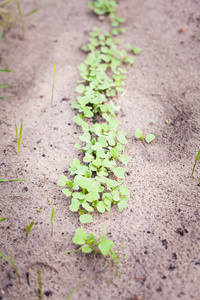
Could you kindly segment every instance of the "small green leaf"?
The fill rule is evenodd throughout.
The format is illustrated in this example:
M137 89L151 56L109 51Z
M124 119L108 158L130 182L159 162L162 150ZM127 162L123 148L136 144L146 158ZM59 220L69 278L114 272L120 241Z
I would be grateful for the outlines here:
M91 215L89 214L83 214L85 215L81 215L79 219L81 223L89 223L93 222L93 219Z
M127 202L123 200L122 200L118 203L118 207L121 212L124 208L128 207L127 206Z
M98 246L101 252L104 256L107 256L114 245L114 242L111 241L105 238L99 243L99 245Z
M105 205L103 201L99 201L97 205L97 210L102 213L106 212L105 211Z
M1 217L0 222L6 220L6 218L2 218Z
M130 189L129 191L125 186L126 185L121 185L120 188L120 194L125 195L129 194L130 193Z
M126 165L130 162L130 158L129 157L125 155L121 155L119 158L120 162L121 161Z
M72 201L70 207L70 211L74 212L78 211L80 204L80 203L76 198L72 198Z
M128 142L125 136L125 133L123 131L119 131L118 134L118 139L119 143L123 144L127 144Z
M80 93L84 93L85 89L85 86L81 84L76 88L76 92Z
M142 130L141 129L137 129L135 133L135 137L137 138L141 138L142 136Z
M67 189L62 189L62 192L67 196L65 197L70 197L72 193L72 192Z
M141 49L137 47L133 47L132 46L131 51L136 55L140 54L141 50Z
M91 253L93 250L89 245L85 245L81 247L82 252L87 253Z
M81 63L78 67L79 70L84 72L87 71L87 65L86 65L83 63ZM84 46L81 48L85 51L87 51L87 46L85 46L84 50L83 48Z
M72 241L76 244L81 245L85 244L87 237L87 235L85 231L81 228L77 228L76 231L76 235L73 237Z
M148 134L145 138L146 142L148 143L152 142L155 138L155 135L151 134Z
M126 170L126 169L122 167L118 167L114 169L113 172L115 175L116 176L120 178L124 178L124 174Z

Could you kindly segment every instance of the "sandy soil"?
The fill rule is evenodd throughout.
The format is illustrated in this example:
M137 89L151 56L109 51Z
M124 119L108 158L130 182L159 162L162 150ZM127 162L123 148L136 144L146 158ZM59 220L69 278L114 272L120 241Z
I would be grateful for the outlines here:
M16 82L20 84L6 92L10 95L15 94L15 98L1 100L0 111L0 130L1 134L0 151L0 178L27 178L27 182L4 183L0 185L0 218L6 217L6 221L0 222L0 251L9 258L9 250L13 253L21 278L21 284L10 265L1 258L0 263L0 299L38 299L37 269L41 268L43 299L61 300L66 298L71 289L83 279L91 279L75 293L72 299L100 299L147 300L200 299L200 251L197 246L200 241L199 188L198 183L199 169L198 164L192 179L191 173L195 157L199 149L200 111L200 88L199 84L200 42L198 38L200 34L200 22L199 1L191 0L124 0L119 1L118 11L127 21L127 33L120 38L124 42L141 47L143 51L129 70L125 93L119 97L118 102L122 109L118 116L121 129L125 131L129 142L125 151L132 159L127 168L125 183L132 190L128 208L121 213L114 206L110 213L94 213L94 223L83 227L99 234L106 224L107 231L112 233L117 246L128 240L121 253L130 255L122 260L120 279L114 275L114 266L109 266L105 271L101 269L105 262L103 258L99 258L95 261L92 256L79 253L64 254L65 251L74 248L71 240L80 224L77 216L69 211L69 204L56 183L60 175L67 172L70 162L80 154L73 146L77 141L80 130L73 121L75 113L70 104L76 97L76 80L80 78L77 66L86 58L79 48L87 42L89 32L93 26L109 27L107 21L102 22L88 9L87 0L71 1L37 0L25 5L26 12L36 6L49 4L45 8L27 20L26 40L20 40L20 30L15 28L8 34L3 46L3 56L0 67L15 70L17 74L7 74L2 77L4 82ZM16 114L18 125L22 116L24 125L22 143L19 157L15 151L16 143L14 127L14 113ZM150 145L144 144L133 137L137 128L141 128L145 134L154 133L157 137ZM56 75L54 105L50 106L54 58L56 62ZM55 208L54 223L54 234L52 237L50 221L52 208ZM26 226L33 220L35 223L26 239ZM172 124L166 124L164 120L170 120ZM103 272L110 282L103 277Z

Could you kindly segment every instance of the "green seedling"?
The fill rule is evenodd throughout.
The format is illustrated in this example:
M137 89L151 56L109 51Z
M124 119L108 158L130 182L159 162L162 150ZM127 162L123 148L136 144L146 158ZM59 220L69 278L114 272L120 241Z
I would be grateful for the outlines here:
M23 118L21 118L21 122L19 135L18 132L16 121L16 117L14 114L15 124L15 128L17 141L18 147L16 151L19 156L19 150L21 143L22 136L23 124Z
M82 281L75 286L68 295L66 299L66 300L70 300L75 292L83 285L90 280L92 279L90 278L87 279Z
M117 266L117 270L116 268L115 273L118 277L119 276L118 272L120 268L120 260L124 257L120 257L118 253L123 248L124 244L120 247L118 251L114 251L113 248L115 244L114 242L109 239L105 237L105 229L99 238L97 237L92 233L87 234L82 228L77 228L76 230L76 234L73 238L72 240L75 244L80 245L81 245L79 249L76 251L67 251L67 253L72 252L76 252L81 251L84 253L88 254L93 252L94 253L94 257L96 258L96 254L102 254L102 255L107 257L109 261L105 264L103 268L106 268L109 262L110 261L114 262Z
M23 181L27 181L27 179L0 179L0 182L10 182Z
M167 124L171 124L171 121L170 121L166 119L165 122Z
M28 225L27 226L26 235L28 239L28 235L34 223L34 221L33 221Z
M38 292L39 300L42 300L42 285L41 272L39 268L37 270L38 286Z
M52 89L51 102L51 106L53 106L53 96L54 92L55 78L55 70L56 66L55 61L54 59L53 70L53 80Z
M12 266L15 272L18 277L19 281L19 283L21 283L21 279L16 265L14 258L11 252L10 253L10 259L12 260L7 259L0 251L0 257L2 258Z
M6 220L6 218L2 218L1 217L0 222Z
M196 165L198 160L200 156L200 149L199 152L197 154L193 168L191 176L193 176Z
M54 208L52 209L51 218L51 235L53 235L53 224L54 212Z
M40 212L42 208L41 208L36 211L39 212Z
M151 134L146 135L148 136L143 137L142 132L142 130L141 129L137 129L137 131L135 133L135 137L141 139L142 142L144 140L148 143L152 142L155 138L155 135Z
M29 16L35 13L44 7L39 7L23 15L19 1L11 0L5 0L0 3L0 28L1 26L0 40L5 34L5 33L15 26L15 25L20 24L22 27L22 36L24 39L25 35L25 27L24 18Z

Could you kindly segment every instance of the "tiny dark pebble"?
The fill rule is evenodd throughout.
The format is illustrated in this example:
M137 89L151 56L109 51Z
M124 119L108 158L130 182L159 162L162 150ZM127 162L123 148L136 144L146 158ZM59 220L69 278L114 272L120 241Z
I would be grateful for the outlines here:
M78 154L78 156L81 156L81 154Z
M50 143L50 147L53 147L52 143L51 145Z
M182 228L178 228L176 231L176 233L177 233L181 236L185 235L184 234L184 230Z
M68 123L69 127L71 124L72 123Z
M32 148L35 150L36 150L36 148Z
M28 191L28 187L24 187L23 190L23 191L27 192Z
M146 232L149 234L152 232L148 231Z
M168 244L167 240L162 240L162 244L165 248L166 250L168 248Z
M169 270L173 270L177 267L171 265L170 264Z
M177 256L176 253L173 253L172 258L173 256L173 259L177 260Z
M6 153L6 150L3 150L4 153Z
M146 250L145 249L144 254L148 254L148 251Z
M66 170L63 172L64 174L69 172L70 171Z
M41 140L39 140L38 139L37 144L41 143Z
M196 262L195 265L200 265L200 262Z
M8 283L6 287L8 290L11 286L12 288L12 284L10 283L9 284Z
M74 134L77 134L77 132L74 132Z
M62 232L62 235L64 235L64 232Z
M0 295L0 300L4 299L2 298L4 297Z
M157 290L157 292L161 292L162 290L162 288L160 286Z
M188 233L188 231L189 230L185 229L185 233Z
M168 277L164 276L163 275L162 279L166 279Z
M45 157L47 155L43 154L42 153L42 157Z
M129 176L130 176L130 172L126 172L126 175Z
M46 291L45 290L44 295L48 297L53 295L53 292L51 291Z
M54 127L54 130L58 130L58 128L56 127Z
M181 212L181 209L179 207L178 212Z
M41 95L40 94L40 98L43 98L45 96Z

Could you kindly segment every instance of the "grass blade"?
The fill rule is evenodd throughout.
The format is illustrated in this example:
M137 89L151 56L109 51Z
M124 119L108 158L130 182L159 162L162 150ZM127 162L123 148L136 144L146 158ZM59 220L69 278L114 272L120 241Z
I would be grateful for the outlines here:
M33 221L28 225L27 226L26 236L28 237L28 235L34 223L34 221Z
M13 268L19 279L20 284L21 282L20 276L15 262L15 261L13 256L11 252L10 254L11 260L11 264Z
M87 279L82 281L73 288L67 297L66 300L70 300L75 292L76 292L77 289L83 285L88 281L91 279L89 278Z
M25 27L23 19L23 14L22 16L21 8L19 2L17 2L17 6L20 19L20 21L22 28L22 34L23 40L25 37Z
M6 220L6 218L2 218L1 217L0 222Z
M0 252L0 257L4 259L4 260L10 264L12 263Z
M0 97L0 99L11 98L16 97L14 96L4 96Z
M27 181L27 179L0 179L0 182L9 182L22 181Z
M196 164L200 156L200 149L199 152L197 154L193 168L191 176L193 176L194 171L196 166Z
M1 72L9 72L16 73L16 72L11 70L5 69L0 69Z
M23 17L27 17L35 13L44 8L42 5L41 7L39 7L31 11L23 16Z
M53 235L53 224L54 212L54 208L52 209L51 218L51 235Z
M51 102L51 106L53 106L53 95L54 91L55 77L55 70L56 66L55 61L54 59L53 72L53 80L52 89Z
M39 296L39 300L42 300L42 286L41 273L40 269L37 269L38 284L38 288L39 286L38 290Z

